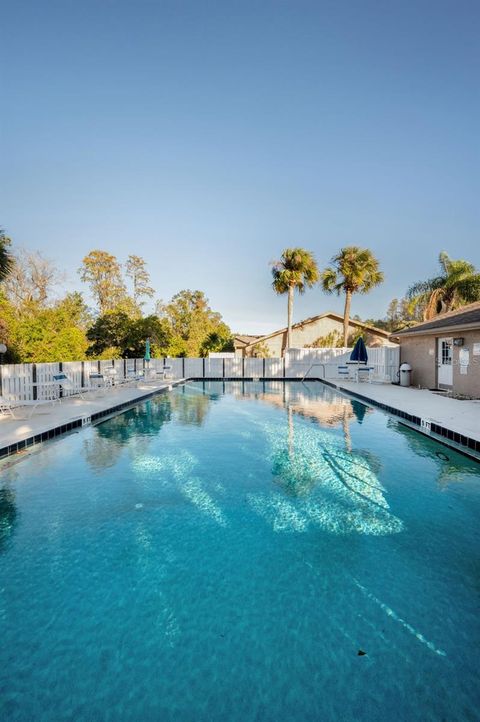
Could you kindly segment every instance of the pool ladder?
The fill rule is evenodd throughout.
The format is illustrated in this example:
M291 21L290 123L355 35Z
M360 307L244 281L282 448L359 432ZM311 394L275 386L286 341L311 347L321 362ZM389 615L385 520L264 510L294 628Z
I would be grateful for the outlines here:
M308 374L314 366L321 366L323 370L323 377L325 380L326 374L325 369L325 365L324 363L314 362L309 367L304 375L301 380L303 382Z

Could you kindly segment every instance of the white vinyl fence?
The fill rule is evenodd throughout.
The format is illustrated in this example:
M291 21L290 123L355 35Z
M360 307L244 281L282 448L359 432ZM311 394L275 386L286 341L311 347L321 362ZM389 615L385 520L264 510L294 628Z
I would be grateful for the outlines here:
M317 348L313 349L306 348L302 349L292 349L286 352L286 360L289 378L303 378L306 372L307 377L331 379L338 378L338 365L345 364L349 359L353 348ZM393 382L398 381L398 371L400 363L400 346L367 348L368 358L368 366L373 368L376 375L387 377Z
M349 359L351 349L339 348L319 349L290 349L284 358L257 359L253 358L163 358L150 360L150 369L161 370L165 365L170 367L170 376L174 379L186 378L205 379L267 379L338 378L338 365ZM89 387L90 373L105 373L108 368L115 368L115 380L120 382L126 379L133 373L143 371L145 367L144 359L117 359L113 360L0 365L0 396L22 400L49 398L54 386L53 375L63 371L77 388ZM368 365L373 367L376 373L396 381L399 364L399 347L389 348L368 348ZM68 395L69 391L63 390L63 395Z

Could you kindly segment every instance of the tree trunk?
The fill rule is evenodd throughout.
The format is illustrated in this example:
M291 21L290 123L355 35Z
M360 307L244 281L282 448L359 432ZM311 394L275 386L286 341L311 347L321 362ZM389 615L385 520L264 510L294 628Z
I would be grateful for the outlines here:
M288 317L287 338L286 349L290 348L291 344L292 334L292 326L293 310L294 288L293 286L289 286L288 293Z
M343 324L344 330L344 347L348 347L349 322L350 318L351 295L351 291L346 291L345 303L344 310L344 320Z

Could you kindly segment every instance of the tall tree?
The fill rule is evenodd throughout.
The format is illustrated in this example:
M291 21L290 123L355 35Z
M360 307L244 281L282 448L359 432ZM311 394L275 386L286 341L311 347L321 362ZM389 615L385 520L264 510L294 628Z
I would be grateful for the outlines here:
M13 264L13 258L10 253L8 249L11 243L11 239L6 235L4 230L0 227L0 282L4 281L7 277L12 268Z
M9 361L14 362L45 362L78 360L84 357L87 345L85 334L85 326L87 310L79 293L71 293L62 299L47 305L33 304L24 308L15 306L0 296L0 316L6 327L5 341L9 351Z
M407 298L424 307L423 320L429 320L437 314L454 310L466 304L480 300L480 274L471 263L461 259L457 260L452 260L446 252L442 251L439 256L440 275L414 284L407 290Z
M40 253L25 250L21 250L12 257L13 262L8 275L4 282L4 287L6 296L12 304L23 312L45 306L52 301L52 292L62 279L62 275L52 261L43 257Z
M293 303L295 289L302 295L308 287L312 287L319 279L319 271L313 254L302 248L287 248L283 252L280 260L273 264L272 273L273 279L272 284L273 290L279 295L288 294L287 315L287 349L291 346L293 316Z
M384 278L383 274L379 269L378 261L369 249L363 249L356 246L343 247L338 254L331 259L332 266L326 268L322 274L322 285L325 292L330 293L345 294L343 333L344 347L348 344L351 302L353 293L367 293L375 287L383 282Z
M170 355L175 356L187 356L196 357L208 352L203 344L212 333L216 333L223 338L227 338L232 335L229 328L223 321L221 315L210 308L209 303L203 292L199 291L183 290L176 294L167 305L159 305L158 311L161 317L166 319L171 329L172 337Z
M82 281L90 285L91 291L97 302L100 314L113 310L127 298L126 290L121 271L121 266L116 257L108 252L100 250L94 250L84 257L79 273Z
M223 333L219 330L217 330L209 333L202 343L200 349L200 357L207 357L209 353L232 352L235 350L233 337L228 329L228 333Z
M133 288L133 299L135 304L140 308L146 302L141 299L146 298L152 298L155 293L154 289L150 286L150 276L146 268L146 263L144 259L134 254L128 256L126 264L126 275L131 279Z
M167 353L170 337L170 330L166 321L152 315L144 318L133 319L122 311L111 311L97 318L95 322L87 331L87 339L91 342L86 355L96 357L104 355L108 358L116 357L129 358L137 358L143 356L145 352L145 343L147 338L151 338L153 355Z

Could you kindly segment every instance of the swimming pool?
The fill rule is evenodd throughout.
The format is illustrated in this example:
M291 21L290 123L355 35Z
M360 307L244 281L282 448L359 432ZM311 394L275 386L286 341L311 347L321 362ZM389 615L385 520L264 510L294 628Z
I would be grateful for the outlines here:
M5 720L279 721L288 720L478 720L478 618L480 466L391 418L318 383L191 382L100 424L48 443L22 460L0 467L0 719Z

